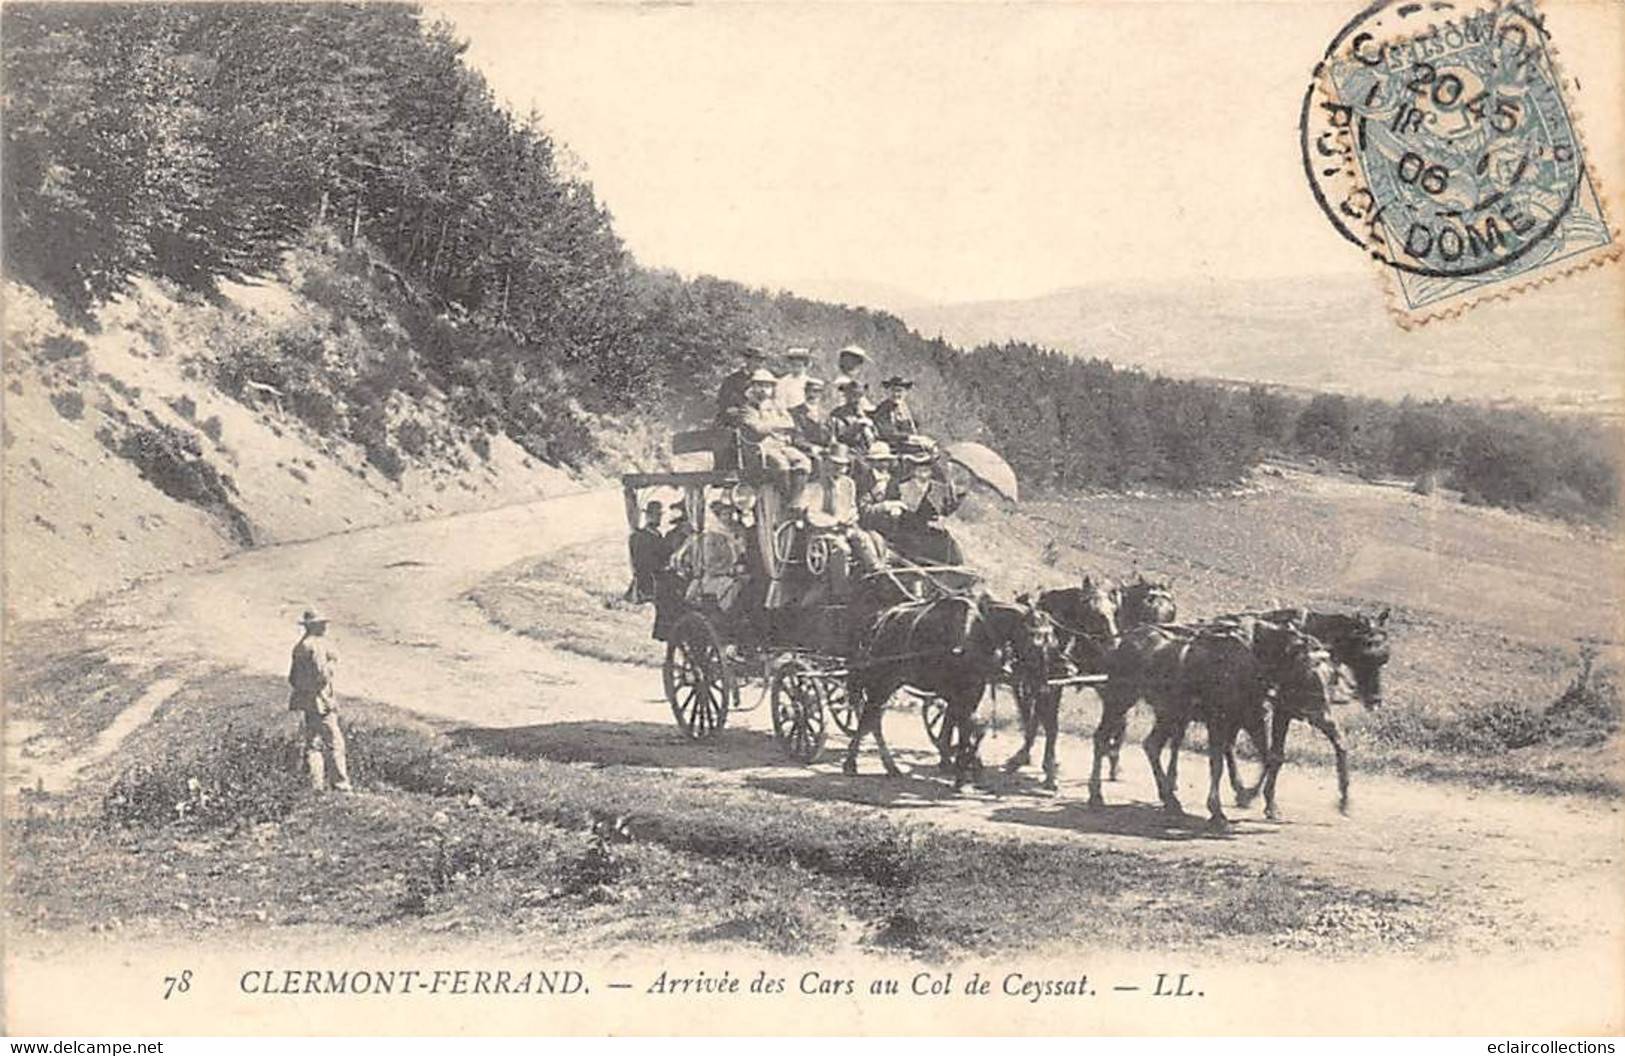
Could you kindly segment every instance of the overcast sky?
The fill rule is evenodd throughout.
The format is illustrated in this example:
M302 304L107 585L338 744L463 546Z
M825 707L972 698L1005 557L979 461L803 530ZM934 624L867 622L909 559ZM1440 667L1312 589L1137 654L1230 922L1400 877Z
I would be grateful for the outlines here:
M1355 3L910 4L730 5L432 4L471 44L468 57L510 107L539 110L547 128L577 156L631 249L643 263L773 285L811 281L888 286L934 301L1033 296L1059 287L1119 279L1359 275L1369 266L1320 216L1302 180L1296 133L1298 107L1313 63ZM1618 72L1625 33L1625 3L1580 0L1615 33L1560 40L1570 72ZM1588 138L1618 159L1620 85L1587 84L1603 101Z

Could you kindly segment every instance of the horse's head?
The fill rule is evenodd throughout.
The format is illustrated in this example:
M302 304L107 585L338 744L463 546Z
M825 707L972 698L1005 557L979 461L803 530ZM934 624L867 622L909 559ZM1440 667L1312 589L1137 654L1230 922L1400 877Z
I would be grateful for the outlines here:
M1362 614L1347 618L1346 628L1331 641L1333 654L1337 661L1347 667L1353 676L1357 696L1367 708L1379 708L1383 702L1381 679L1382 669L1391 656L1386 627L1389 613L1386 609L1373 619Z
M981 610L992 628L999 652L1008 657L1017 673L1047 679L1052 672L1068 669L1068 663L1054 622L1047 613L1035 605L1029 595L1022 594L1011 604L993 601L984 595Z
M1171 580L1160 581L1147 579L1143 574L1137 574L1137 580L1122 590L1119 620L1121 626L1132 626L1146 624L1164 624L1176 622L1178 611L1174 598Z
M1121 592L1104 581L1094 582L1090 576L1084 576L1079 594L1077 610L1074 614L1077 630L1100 643L1108 643L1117 638L1119 632L1118 613L1122 598Z
M1374 617L1361 614L1327 613L1304 609L1283 609L1264 614L1264 618L1273 622L1298 628L1326 643L1335 661L1347 669L1353 678L1356 696L1368 708L1375 709L1383 704L1382 669L1390 658L1387 625L1390 613L1386 608Z

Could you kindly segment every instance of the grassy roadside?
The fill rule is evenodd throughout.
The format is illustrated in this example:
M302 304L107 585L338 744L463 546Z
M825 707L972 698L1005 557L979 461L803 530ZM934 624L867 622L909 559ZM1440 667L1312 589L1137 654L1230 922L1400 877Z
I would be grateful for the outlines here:
M314 925L360 931L524 933L542 946L721 942L788 952L857 946L938 959L986 946L1010 952L1051 946L1241 950L1256 957L1287 949L1363 953L1460 941L1461 918L1417 898L1334 886L1267 866L1195 860L1173 861L1092 848L988 839L895 822L848 806L808 803L750 790L723 793L667 772L503 757L460 746L451 736L382 705L355 704L347 709L359 795L315 795L303 790L290 717L264 702L279 699L268 681L219 672L195 677L111 760L98 764L66 798L25 797L12 813L7 899L13 927L42 941L62 931L115 931L129 936L227 932ZM630 816L629 840L594 834L594 824Z

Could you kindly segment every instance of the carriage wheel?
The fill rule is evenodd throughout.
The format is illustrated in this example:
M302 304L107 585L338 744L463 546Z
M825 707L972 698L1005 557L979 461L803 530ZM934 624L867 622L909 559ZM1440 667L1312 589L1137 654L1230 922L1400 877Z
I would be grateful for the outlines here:
M817 758L826 741L825 700L829 686L836 680L821 678L809 672L805 664L792 660L774 672L771 687L771 716L775 739L788 757L803 764L809 764Z
M860 709L850 692L846 678L831 678L822 680L825 707L836 727L848 737L856 735L860 716Z
M940 749L942 745L947 707L942 698L934 695L921 695L919 699L920 712L925 731L932 744Z
M678 622L669 639L663 672L665 693L677 723L687 737L697 740L714 736L724 727L729 709L737 704L738 694L737 680L727 661L722 641L705 616L690 612Z

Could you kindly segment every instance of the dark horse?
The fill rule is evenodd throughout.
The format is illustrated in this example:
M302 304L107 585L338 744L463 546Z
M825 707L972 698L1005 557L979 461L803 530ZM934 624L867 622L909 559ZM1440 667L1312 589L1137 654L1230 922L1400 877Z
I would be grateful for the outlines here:
M1125 630L1105 664L1106 682L1098 688L1103 713L1095 731L1089 802L1092 806L1104 804L1101 789L1102 760L1116 756L1126 729L1127 714L1140 700L1176 693L1183 658L1193 636L1189 629L1154 625L1146 625ZM1159 777L1159 793L1163 789Z
M1109 703L1101 728L1120 739L1122 715L1142 696L1153 707L1157 720L1144 745L1165 806L1177 812L1177 772L1179 748L1190 721L1202 721L1208 728L1210 771L1209 812L1215 824L1225 821L1218 797L1219 780L1227 767L1238 805L1246 806L1263 786L1269 817L1275 817L1273 789L1281 758L1275 748L1281 730L1292 717L1327 725L1340 671L1321 642L1291 626L1280 626L1254 618L1241 618L1193 628L1141 628L1127 633L1114 666L1114 681L1102 695ZM1265 764L1259 783L1249 788L1242 783L1234 750L1236 734L1245 729ZM1346 758L1336 740L1340 788L1346 804L1348 777ZM1091 783L1091 803L1099 804L1099 734L1097 730L1097 761ZM1264 717L1266 702L1271 701L1276 733L1265 741ZM1171 749L1167 769L1161 767L1162 748Z
M1101 693L1106 706L1096 737L1096 751L1090 785L1090 805L1101 805L1099 764L1113 734L1120 741L1126 711L1143 698L1154 710L1155 722L1143 745L1163 804L1171 812L1184 813L1177 795L1177 749L1166 771L1161 760L1163 748L1182 739L1189 722L1200 721L1207 726L1210 769L1208 808L1213 825L1227 824L1219 796L1219 786L1237 733L1244 727L1258 743L1263 743L1265 701L1270 685L1248 642L1241 635L1219 631L1195 632L1150 626L1127 631L1112 661L1111 679Z
M1177 619L1178 611L1172 590L1172 581L1150 580L1137 571L1135 581L1118 589L1118 626L1123 632L1135 627L1158 624L1173 624ZM1120 766L1121 736L1111 744L1108 756L1110 768L1109 780L1118 781Z
M1360 614L1324 613L1301 609L1284 609L1263 614L1256 622L1255 642L1266 665L1296 646L1294 640L1306 637L1323 647L1328 663L1342 666L1352 675L1356 694L1368 709L1382 706L1381 670L1390 658L1386 627L1387 609L1373 619ZM1324 693L1309 685L1302 693L1290 693L1279 683L1273 705L1263 788L1268 818L1279 817L1274 791L1292 719L1300 719L1323 733L1334 751L1339 787L1339 811L1347 813L1349 806L1349 774L1346 750L1330 713L1334 682L1324 686Z
M1066 588L1041 592L1036 606L1056 627L1057 648L1046 666L1054 674L1100 673L1117 637L1116 613L1119 602L1117 591L1086 576L1080 588ZM1016 694L1024 738L1023 746L1005 762L1005 771L1013 772L1030 762L1032 748L1041 726L1045 734L1043 788L1056 789L1058 768L1056 753L1061 688L1047 685L1047 675L1044 684L1034 692Z
M1388 643L1379 621L1328 612L1307 613L1301 609L1279 609L1259 615L1223 616L1201 627L1244 637L1271 682L1271 721L1268 746L1254 741L1264 759L1264 814L1272 819L1280 816L1276 806L1276 786L1293 717L1324 733L1337 763L1337 810L1349 812L1349 757L1331 713L1345 668L1355 675L1355 687L1372 708L1381 703L1381 666L1388 661ZM1229 753L1230 781L1242 807L1254 796L1240 785L1234 751ZM1304 631L1311 622L1329 634L1339 635L1339 649Z
M1148 624L1171 623L1178 617L1170 581L1150 580L1138 572L1134 581L1118 588L1086 576L1080 587L1046 591L1040 595L1038 607L1048 613L1061 631L1065 658L1072 670L1063 673L1103 674L1121 631ZM1040 726L1045 732L1044 789L1055 789L1058 768L1055 754L1061 688L1050 688L1033 702L1017 699L1022 711L1024 744L1004 765L1010 773L1027 764ZM1119 779L1121 736L1109 748L1110 780Z
M865 735L874 735L887 774L900 774L882 733L882 719L887 702L904 685L941 697L946 709L940 751L951 754L957 790L981 767L977 753L983 731L975 713L988 685L1005 668L1007 656L1018 678L1034 680L1040 688L1056 648L1053 628L1046 616L1030 606L997 602L984 595L956 595L928 601L902 602L878 612L857 649L849 682L850 692L861 708L858 726L846 754L843 771L856 774L858 750Z

